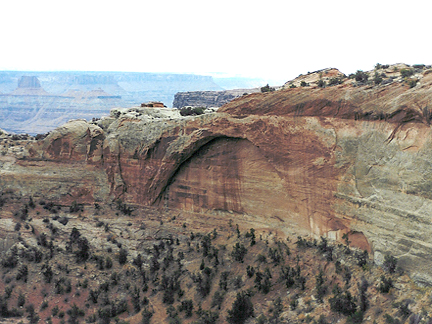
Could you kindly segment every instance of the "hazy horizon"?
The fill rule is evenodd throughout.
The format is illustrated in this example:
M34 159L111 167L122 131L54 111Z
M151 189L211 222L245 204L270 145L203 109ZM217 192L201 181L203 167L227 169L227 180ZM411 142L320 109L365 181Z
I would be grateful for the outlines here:
M155 2L127 0L114 4L99 0L87 1L22 0L5 2L2 9L7 14L0 22L3 49L0 53L0 70L67 71L109 71L159 73L183 73L203 75L222 73L239 77L257 78L279 83L292 79L300 74L332 67L346 74L361 70L371 70L376 63L387 64L401 63L414 64L428 64L430 47L428 40L429 18L425 1L414 0L402 6L397 2L388 0L376 1L367 0L357 3L335 0L324 1L312 0L307 2L272 0L266 2L234 1L221 0L216 2L162 0Z

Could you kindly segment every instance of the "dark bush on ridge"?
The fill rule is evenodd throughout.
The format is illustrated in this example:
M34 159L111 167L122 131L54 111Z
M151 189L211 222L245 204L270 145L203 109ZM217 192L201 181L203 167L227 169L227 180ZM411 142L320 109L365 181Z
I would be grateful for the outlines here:
M181 116L193 116L200 115L204 114L204 108L202 107L184 107L180 109L180 112Z

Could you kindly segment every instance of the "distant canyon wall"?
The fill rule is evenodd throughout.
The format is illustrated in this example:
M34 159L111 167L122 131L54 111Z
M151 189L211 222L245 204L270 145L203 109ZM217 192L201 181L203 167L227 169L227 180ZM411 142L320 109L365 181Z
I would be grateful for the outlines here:
M173 107L176 108L181 108L186 106L211 108L212 107L220 107L226 104L234 99L247 94L260 92L260 88L255 88L251 89L240 89L220 91L197 91L179 92L174 96Z
M213 80L210 76L179 74L133 73L107 72L24 72L0 71L0 127L10 132L35 134L48 132L70 120L82 118L88 120L92 118L108 115L111 108L128 107L151 101L163 101L168 107L172 105L175 94L180 91L197 90L223 90Z

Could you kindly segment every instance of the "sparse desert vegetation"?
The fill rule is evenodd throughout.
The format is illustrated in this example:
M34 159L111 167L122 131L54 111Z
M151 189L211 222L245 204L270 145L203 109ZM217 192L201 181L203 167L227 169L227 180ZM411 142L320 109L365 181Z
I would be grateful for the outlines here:
M397 266L397 259L388 255L381 268L371 264L367 252L349 248L349 233L344 236L344 244L336 244L323 237L284 236L276 231L239 226L234 217L221 222L221 218L202 222L174 211L134 207L118 202L107 204L60 206L48 201L31 197L14 198L11 194L2 192L2 222L10 227L11 234L3 240L5 246L1 260L0 309L2 317L15 321L58 323L277 323L358 323L363 322L392 323L408 321L417 323L430 321L430 290L422 288L416 288ZM129 212L119 214L119 207Z

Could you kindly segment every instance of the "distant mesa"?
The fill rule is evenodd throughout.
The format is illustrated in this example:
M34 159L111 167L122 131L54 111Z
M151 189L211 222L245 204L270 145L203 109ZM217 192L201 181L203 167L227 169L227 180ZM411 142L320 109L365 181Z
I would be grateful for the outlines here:
M20 80L18 82L18 88L42 88L39 79L35 76L22 76Z
M22 76L18 82L18 87L10 94L12 95L27 96L29 95L34 96L44 96L49 95L42 87L39 80L36 76Z
M121 96L117 95L112 95L104 91L103 89L99 88L99 89L87 91L83 91L75 89L73 89L69 90L61 95L63 97L82 99L95 99L93 98L102 99L121 99Z
M112 95L104 91L104 90L100 88L98 89L89 91L86 93L89 98L108 99L121 99L121 96Z
M62 93L53 93L51 84L46 82L47 77L41 76L42 84L47 87L48 92L43 88L37 76L30 76L26 75L16 79L17 88L6 94L0 94L0 127L4 128L8 131L14 133L20 133L41 134L47 132L71 119L86 118L89 120L95 116L107 115L112 108L124 106L121 95L117 94L113 95L107 92L103 88L98 88L87 91L72 89Z

